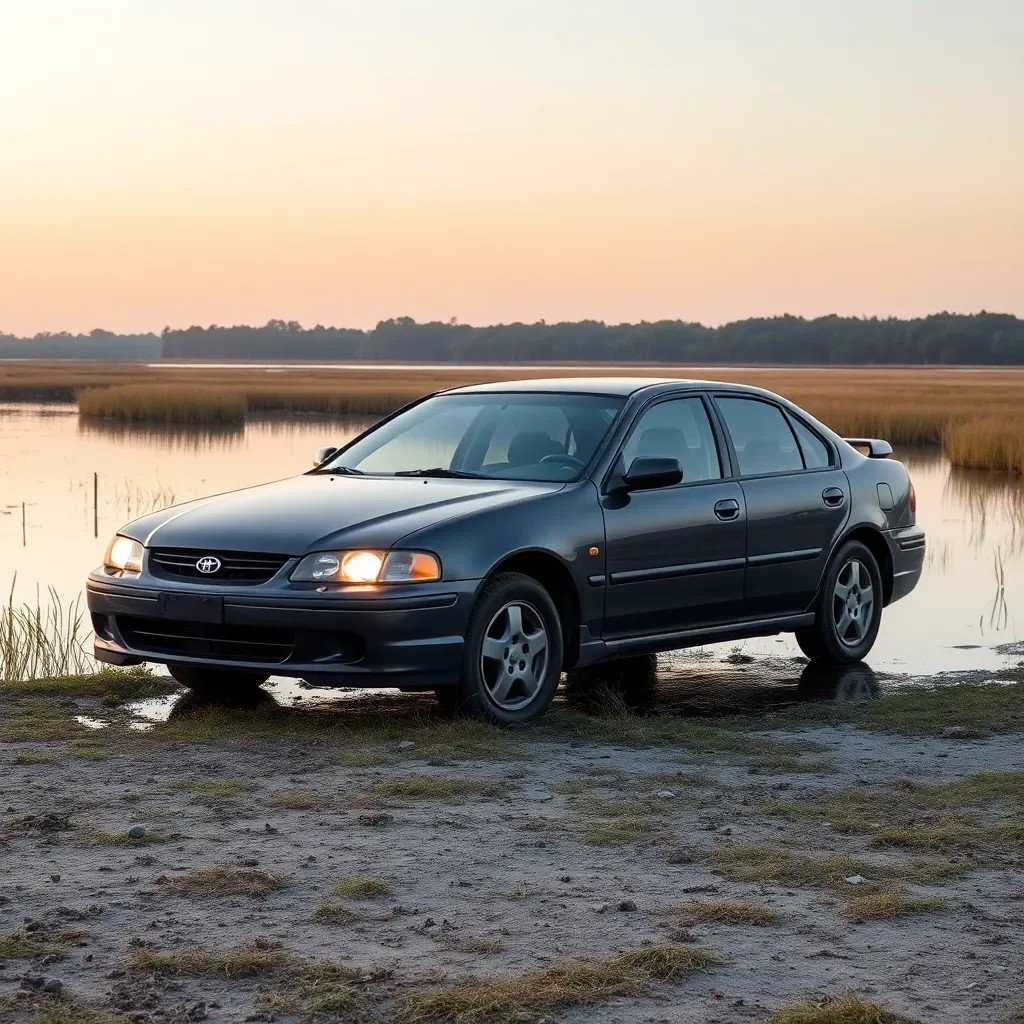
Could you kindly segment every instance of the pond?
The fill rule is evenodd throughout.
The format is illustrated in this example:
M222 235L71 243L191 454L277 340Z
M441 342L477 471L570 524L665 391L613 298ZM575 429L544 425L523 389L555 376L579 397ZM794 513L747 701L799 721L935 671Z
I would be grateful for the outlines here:
M316 447L343 442L365 428L366 421L295 418L253 421L231 431L128 429L81 423L73 406L0 404L0 586L9 586L15 577L14 600L32 603L51 586L64 603L81 595L86 574L100 562L108 538L126 521L165 505L296 474L309 468ZM1017 478L953 470L937 450L909 450L896 453L910 469L918 493L918 520L927 529L929 546L923 579L913 594L886 611L878 641L868 663L878 672L924 675L946 670L992 669L1015 663L1024 649L1011 646L1021 639L1015 617L1024 607L1024 488ZM665 668L694 663L694 659L736 665L751 657L755 663L784 663L800 653L789 636L718 645L665 659Z

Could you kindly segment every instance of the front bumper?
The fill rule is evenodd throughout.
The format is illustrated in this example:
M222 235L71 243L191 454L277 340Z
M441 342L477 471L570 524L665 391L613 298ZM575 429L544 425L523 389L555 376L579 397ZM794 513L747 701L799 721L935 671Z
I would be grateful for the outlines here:
M924 530L919 525L885 532L885 537L888 544L893 566L893 587L890 603L906 596L915 588L922 574L926 550L926 539Z
M185 584L145 578L116 579L95 571L87 580L87 602L96 635L94 650L96 659L109 664L174 663L306 678L321 685L386 686L419 689L455 683L461 666L465 633L479 581L453 581L403 586L341 588L324 593L290 591L286 585L274 588Z

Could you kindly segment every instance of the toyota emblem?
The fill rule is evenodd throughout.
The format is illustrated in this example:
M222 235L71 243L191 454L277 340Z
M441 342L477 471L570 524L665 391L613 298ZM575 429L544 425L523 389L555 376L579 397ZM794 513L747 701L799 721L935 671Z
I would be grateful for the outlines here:
M202 556L196 563L196 568L200 573L207 574L213 574L220 570L222 563L220 559L214 556Z

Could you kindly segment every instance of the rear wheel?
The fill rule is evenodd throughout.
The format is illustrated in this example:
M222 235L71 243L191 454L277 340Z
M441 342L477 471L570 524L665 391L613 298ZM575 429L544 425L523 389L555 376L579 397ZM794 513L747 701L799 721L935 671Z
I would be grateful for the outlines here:
M812 661L836 664L851 664L863 659L873 647L880 626L882 609L882 581L876 561L870 550L859 541L849 541L837 551L826 570L815 606L815 625L796 631L796 639L801 649Z
M269 677L264 673L210 668L203 666L172 664L167 666L169 673L176 681L196 693L206 696L228 696L254 693Z
M563 645L561 625L557 609L545 588L532 577L517 573L502 573L485 584L474 608L467 631L463 662L459 684L435 690L443 709L460 711L504 725L529 723L539 717L551 703L560 679Z

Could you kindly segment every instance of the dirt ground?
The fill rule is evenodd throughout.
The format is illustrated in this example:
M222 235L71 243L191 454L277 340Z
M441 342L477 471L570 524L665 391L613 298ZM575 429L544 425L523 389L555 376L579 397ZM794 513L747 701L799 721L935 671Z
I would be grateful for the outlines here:
M850 991L909 1019L944 1024L1010 1022L1024 1006L1024 779L1022 686L961 679L964 698L884 695L866 713L828 700L790 707L799 665L786 679L722 667L654 685L657 699L640 713L615 704L576 706L565 697L539 728L507 733L435 717L428 697L358 697L321 706L305 700L213 709L172 694L170 719L142 732L129 699L165 688L167 682L105 680L6 693L0 720L0 1020L100 1024L134 1021L407 1020L441 1021L694 1022L768 1021L783 1008ZM613 959L625 952L668 950L683 967L661 975ZM565 959L591 973L546 998ZM108 725L90 730L75 720L83 713Z

